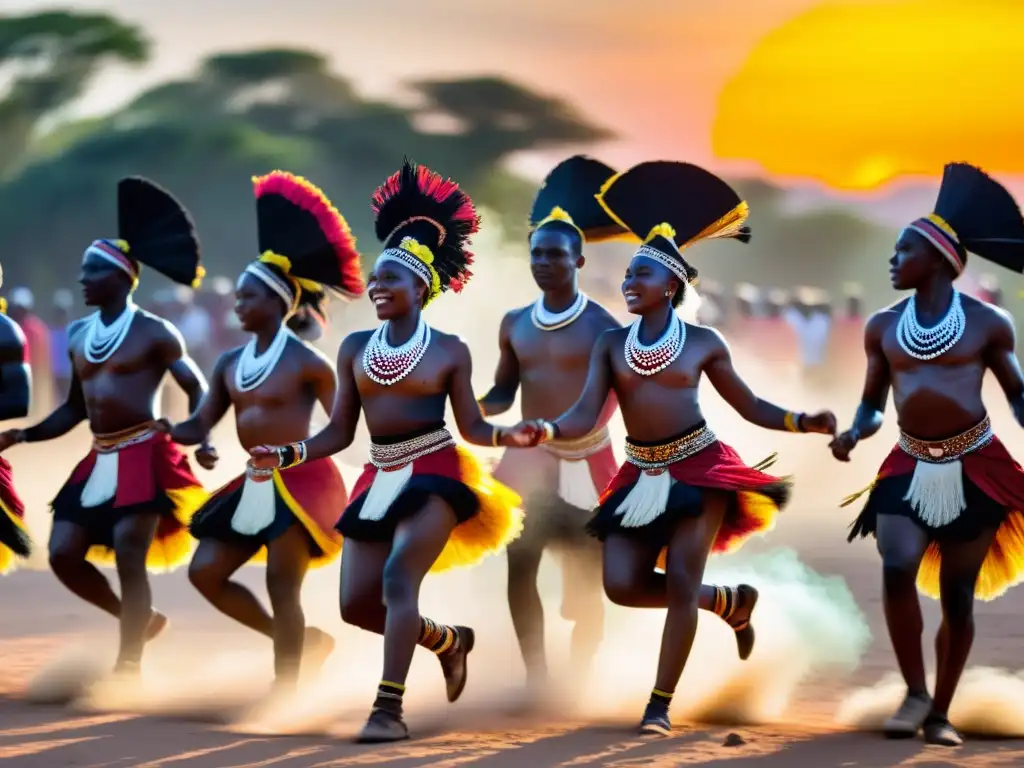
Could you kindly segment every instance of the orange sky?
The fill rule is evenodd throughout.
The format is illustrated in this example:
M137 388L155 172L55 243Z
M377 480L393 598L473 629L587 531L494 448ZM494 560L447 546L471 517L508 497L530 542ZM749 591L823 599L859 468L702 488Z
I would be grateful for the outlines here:
M186 73L201 56L216 50L289 45L329 52L335 67L368 93L395 92L402 80L433 74L500 73L568 98L595 120L619 132L623 140L590 150L617 166L656 156L686 159L722 170L767 169L769 174L856 188L849 178L873 176L861 158L858 172L842 172L836 153L856 154L858 131L845 128L855 110L837 107L855 105L872 128L897 135L906 147L920 134L932 135L927 162L940 172L944 148L970 145L961 139L985 98L1014 103L1015 122L991 124L1013 138L1024 133L1024 113L1017 83L1024 80L1024 11L1008 18L1005 8L1024 6L1024 0L636 0L576 0L560 3L549 0L369 0L90 0L60 3L78 9L103 9L141 24L155 40L154 62L144 71L106 74L89 99L89 110L108 109L144 85ZM903 77L927 77L930 62L956 61L960 84L947 102L909 112L892 107L894 97L913 88L886 75L915 57L919 65L903 68ZM975 44L966 55L956 32L979 13L1002 7L994 22L973 24L975 42L1002 25L1013 37L1001 37L1002 80L992 81L985 52ZM4 11L36 10L52 5L40 0L3 0ZM524 158L521 168L540 176L554 158ZM847 78L830 89L832 75L823 60L846 73ZM978 94L965 111L965 95L974 84ZM982 110L986 117L1008 115L1007 108ZM941 92L941 85L917 90L931 94ZM836 132L846 130L845 143L835 141ZM716 128L720 93L723 111ZM960 111L965 119L950 121Z

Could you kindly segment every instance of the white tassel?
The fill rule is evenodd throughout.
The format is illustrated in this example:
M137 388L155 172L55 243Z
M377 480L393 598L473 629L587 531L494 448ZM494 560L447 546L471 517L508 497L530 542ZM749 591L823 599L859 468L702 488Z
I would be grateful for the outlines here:
M966 507L963 483L962 463L958 460L944 463L934 463L917 461L910 486L904 500L910 502L920 519L929 526L937 528L953 522Z
M241 497L231 520L231 528L241 535L253 536L259 533L271 525L274 521L276 509L275 481L269 479L259 483L247 476L243 486Z
M383 518L392 504L405 489L412 477L413 469L413 462L409 462L400 468L390 471L378 469L359 513L359 519L377 521Z
M589 462L585 460L569 461L564 459L559 461L559 485L558 496L567 503L577 508L589 510L596 506L599 500L599 495L594 486L590 470Z
M647 526L666 510L673 481L669 472L664 470L654 474L646 471L641 473L639 480L617 509L615 514L623 516L622 527L626 528Z
M83 508L92 508L103 504L113 499L116 494L118 482L119 456L116 452L97 453L94 466L81 493L80 502Z

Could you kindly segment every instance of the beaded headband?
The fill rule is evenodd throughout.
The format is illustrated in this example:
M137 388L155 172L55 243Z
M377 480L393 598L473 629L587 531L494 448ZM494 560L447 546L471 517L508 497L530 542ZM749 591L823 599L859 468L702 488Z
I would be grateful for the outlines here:
M297 297L296 293L290 285L259 262L248 264L239 279L239 285L246 274L252 275L257 278L281 298L290 310L294 309Z
M440 291L440 276L431 264L433 260L433 254L429 248L410 237L404 237L397 247L385 249L378 258L378 263L385 261L391 261L399 264L409 269L427 285L429 298L434 298Z
M676 258L652 246L650 242L660 236L674 245L676 234L675 230L667 223L662 223L652 228L644 242L636 252L633 257L644 257L654 260L666 267L685 284L691 283L686 268L681 261L682 257Z
M126 241L101 239L93 241L83 254L83 261L91 255L98 257L117 267L130 276L133 282L133 287L138 284L139 272L138 265L125 255L129 249L129 245Z
M960 246L959 237L953 228L938 214L932 213L925 217L920 218L911 223L907 228L918 233L925 238L947 258L955 269L957 275L961 274L965 267L964 262L958 250Z

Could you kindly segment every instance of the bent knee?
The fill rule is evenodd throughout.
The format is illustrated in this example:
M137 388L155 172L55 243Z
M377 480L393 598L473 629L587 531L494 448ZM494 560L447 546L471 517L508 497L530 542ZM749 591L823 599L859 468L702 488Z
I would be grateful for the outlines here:
M631 579L618 574L605 574L603 579L605 595L612 603L623 606L632 606L636 600L636 594L638 590L638 585Z
M214 594L220 590L226 580L213 568L209 566L197 563L194 561L189 565L188 572L188 578L193 587L203 595L209 595Z
M71 571L77 568L85 561L85 557L83 553L76 549L68 547L56 546L49 549L49 564L52 570L56 573L61 573Z
M343 595L340 602L340 611L342 620L347 624L367 630L373 630L378 624L373 618L382 610L382 606L362 596L347 596Z
M385 564L382 576L382 588L384 605L389 607L415 604L418 593L418 582L400 558L391 557Z

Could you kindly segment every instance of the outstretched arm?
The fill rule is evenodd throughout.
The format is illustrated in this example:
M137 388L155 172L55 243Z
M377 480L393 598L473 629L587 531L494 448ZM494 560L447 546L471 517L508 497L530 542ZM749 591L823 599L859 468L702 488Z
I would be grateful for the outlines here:
M1015 331L1012 319L1003 312L999 312L996 328L985 352L985 364L992 371L1004 392L1019 424L1024 426L1024 379L1015 351Z
M493 425L484 419L474 394L471 380L472 372L472 362L469 350L465 343L460 340L454 340L453 347L455 362L449 384L449 396L457 425L463 438L474 445L515 447L526 444L514 431Z
M478 402L482 413L486 416L501 414L509 410L513 405L520 381L519 361L510 342L511 327L515 319L514 313L508 313L503 318L499 332L499 347L500 355L492 387Z
M555 436L567 439L575 439L585 436L594 430L602 416L612 390L612 372L609 339L609 330L600 335L591 356L587 377L583 391L572 407L551 423ZM606 414L610 418L612 410Z
M172 440L183 445L195 445L203 443L208 439L209 434L219 421L223 418L230 406L231 402L225 379L225 372L233 356L237 355L237 350L221 355L216 364L212 376L211 386L203 397L198 407L188 419L172 426L169 431Z
M0 320L0 420L22 418L28 415L31 398L31 375L25 353L25 340L19 328L9 319Z
M0 451L14 443L47 441L64 435L88 417L84 397L78 374L74 371L67 399L39 424L22 430L11 430L0 435Z
M882 426L885 408L891 386L891 373L882 346L882 340L885 329L890 321L884 313L877 313L868 320L865 329L865 350L867 361L867 368L863 393L851 427L835 439L830 446L835 458L841 461L849 461L849 454L860 440L874 435Z
M760 427L781 431L796 431L835 434L835 417L827 412L812 416L787 410L756 396L735 370L729 348L723 337L711 328L706 330L713 335L713 346L704 368L709 380L724 400L746 420Z

